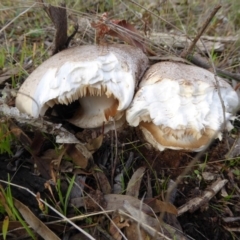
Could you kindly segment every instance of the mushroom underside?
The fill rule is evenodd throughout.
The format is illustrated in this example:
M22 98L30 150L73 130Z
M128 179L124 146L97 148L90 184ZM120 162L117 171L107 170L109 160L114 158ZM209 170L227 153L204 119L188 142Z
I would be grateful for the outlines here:
M141 129L145 139L150 143L153 147L162 151L166 148L175 149L175 150L180 149L199 151L201 151L208 142L213 138L218 136L214 130L209 128L205 128L200 132L192 128L187 128L183 130L179 129L173 129L169 127L157 126L151 122L145 122L141 121L139 125L140 129Z
M45 103L44 108L43 106L44 111L43 115L49 107L54 108L56 104L57 106L62 105L67 106L72 104L78 102L73 109L70 109L73 113L71 117L66 120L77 126L83 128L96 128L101 126L104 124L108 124L112 121L123 121L124 111L118 111L119 101L106 87L101 85L100 88L93 87L88 85L89 86L82 86L74 92L70 94L68 93L63 96L51 100Z

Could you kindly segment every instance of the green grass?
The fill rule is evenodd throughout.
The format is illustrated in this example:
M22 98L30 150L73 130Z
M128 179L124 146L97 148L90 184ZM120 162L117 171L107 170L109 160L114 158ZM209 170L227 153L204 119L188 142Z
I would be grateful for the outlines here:
M0 123L0 154L2 154L6 153L11 156L13 155L13 154L11 150L11 145L13 142L13 138L14 140L13 136L8 129L8 128L7 124L3 123Z
M66 193L64 195L61 188L61 181L59 178L57 181L56 188L58 195L60 203L59 208L61 213L65 216L67 216L67 211L70 195L71 192L73 188L75 180L75 174L69 181L69 185Z
M3 223L2 232L4 240L6 239L9 223L9 221L19 221L32 239L36 239L36 238L32 230L31 230L23 219L18 211L14 205L14 198L13 198L10 185L9 185L4 189L0 184L0 204L1 214L2 212L5 216L4 225ZM9 180L7 181L10 181L10 177Z

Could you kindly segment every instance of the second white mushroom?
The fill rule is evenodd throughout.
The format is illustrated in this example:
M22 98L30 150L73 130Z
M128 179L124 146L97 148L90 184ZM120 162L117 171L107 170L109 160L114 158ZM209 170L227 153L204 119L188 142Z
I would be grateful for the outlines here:
M230 120L234 119L234 115L239 103L238 95L232 87L225 81L218 77L219 86L219 90L225 107L223 109L218 92L216 79L213 73L198 67L176 62L161 62L152 66L145 74L138 90L131 105L127 111L127 121L132 126L139 126L142 131L145 138L153 147L161 151L167 148L172 149L182 149L194 151L201 151L209 141L214 137L221 138L221 133L224 122L226 118L226 125L228 130L233 129Z

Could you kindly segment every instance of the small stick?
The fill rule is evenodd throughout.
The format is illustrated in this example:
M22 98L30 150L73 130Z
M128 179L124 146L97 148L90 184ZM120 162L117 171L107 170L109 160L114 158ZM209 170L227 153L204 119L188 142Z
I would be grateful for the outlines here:
M209 202L225 185L228 181L229 180L223 179L225 180L217 179L210 187L210 188L205 190L203 195L192 199L185 204L178 208L178 216L179 216L188 211L192 212L191 213L195 211L205 204Z
M115 141L115 156L112 163L112 167L111 180L111 185L113 188L114 182L114 174L116 169L118 157L118 140L116 127L114 119L113 120L114 127Z
M182 52L180 56L183 58L186 58L188 54L190 54L195 46L197 42L204 32L210 23L212 19L220 8L221 8L221 5L219 5L215 7L209 16L206 20L204 24L200 30L197 35L194 39L189 47Z

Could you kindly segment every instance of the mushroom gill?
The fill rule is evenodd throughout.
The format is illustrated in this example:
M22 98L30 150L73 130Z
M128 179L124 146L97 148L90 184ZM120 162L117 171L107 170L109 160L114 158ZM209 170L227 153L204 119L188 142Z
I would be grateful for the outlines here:
M216 80L214 74L201 68L177 62L160 62L152 66L145 74L140 84L139 89L134 98L132 103L127 111L126 116L128 123L133 126L139 126L143 133L145 139L155 148L161 151L166 148L173 149L182 149L194 151L201 151L213 136L221 139L221 131L223 126L224 120L223 110L220 98L218 93ZM218 77L219 87L220 92L225 108L225 115L227 130L233 129L230 120L234 119L234 114L238 106L239 102L237 94L229 84L222 79Z
M67 120L77 126L84 128L92 128L101 127L103 123L111 125L112 120L121 121L121 125L125 120L125 111L130 104L134 95L135 87L148 65L148 58L144 55L140 49L131 46L117 44L119 45L101 46L82 46L67 49L55 55L44 62L27 78L19 90L16 100L16 107L22 112L24 112L36 118L40 115L44 115L47 109L57 104L68 105L75 101L79 101L79 106L76 110L72 118Z

